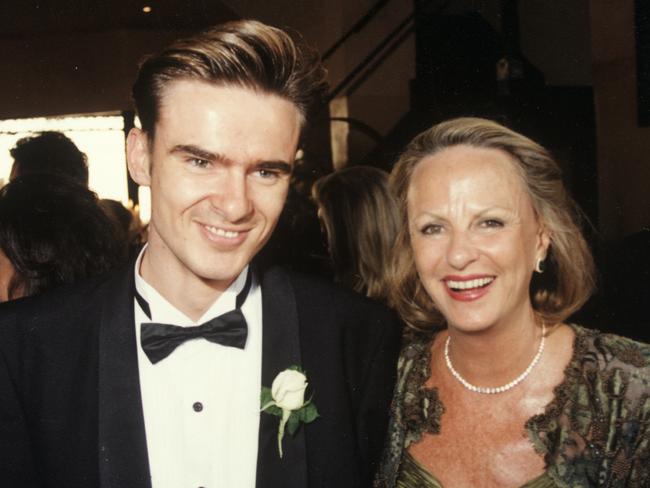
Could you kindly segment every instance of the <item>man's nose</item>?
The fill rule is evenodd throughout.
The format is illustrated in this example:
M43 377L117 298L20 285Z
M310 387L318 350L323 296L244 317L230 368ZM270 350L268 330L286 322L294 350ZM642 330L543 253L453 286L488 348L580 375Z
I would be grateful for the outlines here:
M233 173L219 182L219 188L215 188L211 196L211 202L212 206L227 222L236 223L246 219L252 213L253 209L250 192L245 174Z

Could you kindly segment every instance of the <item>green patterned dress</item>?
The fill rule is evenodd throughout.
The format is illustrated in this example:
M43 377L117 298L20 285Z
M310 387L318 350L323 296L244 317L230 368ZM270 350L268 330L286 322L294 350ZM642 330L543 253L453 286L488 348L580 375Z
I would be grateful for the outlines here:
M617 336L571 325L575 333L573 355L564 372L564 381L554 390L554 398L542 414L534 416L526 422L526 432L536 451L544 457L546 469L541 476L525 484L523 488L650 487L650 346ZM441 417L445 409L438 396L437 389L423 387L430 374L430 347L435 335L409 332L398 363L398 378L392 405L392 416L382 463L375 481L375 488L442 488L441 484L407 453L408 446L420 439L423 433L439 434Z

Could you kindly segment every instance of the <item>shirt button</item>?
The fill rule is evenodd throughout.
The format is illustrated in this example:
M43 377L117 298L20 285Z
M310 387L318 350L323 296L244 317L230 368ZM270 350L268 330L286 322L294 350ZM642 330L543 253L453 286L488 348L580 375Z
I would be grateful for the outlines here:
M193 405L193 410L196 412L201 412L203 409L203 404L200 402L195 402ZM202 488L204 487L200 487L198 488Z

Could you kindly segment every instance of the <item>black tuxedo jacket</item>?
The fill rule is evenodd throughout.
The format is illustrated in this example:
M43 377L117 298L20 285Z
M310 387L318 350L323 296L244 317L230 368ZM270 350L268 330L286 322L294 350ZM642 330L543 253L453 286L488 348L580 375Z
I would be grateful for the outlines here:
M59 289L42 296L9 302L0 306L0 485L4 487L111 488L151 487L137 363L133 305L133 266L123 271L71 288ZM383 443L399 345L399 324L393 314L377 304L320 281L274 268L262 273L263 313L263 357L262 384L269 387L276 374L293 364L301 365L307 374L320 417L310 424L301 426L294 437L284 438L284 457L279 459L277 448L278 417L261 413L256 487L284 488L369 486Z

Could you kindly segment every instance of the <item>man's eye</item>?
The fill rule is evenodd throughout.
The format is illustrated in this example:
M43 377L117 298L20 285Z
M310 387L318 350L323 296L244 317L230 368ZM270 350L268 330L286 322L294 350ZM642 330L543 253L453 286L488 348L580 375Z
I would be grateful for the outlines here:
M273 179L277 178L280 174L276 171L262 168L257 171L257 172L259 176L265 179Z
M209 166L210 162L207 160L199 158L190 158L188 161L192 166L200 168L204 168L208 166Z

